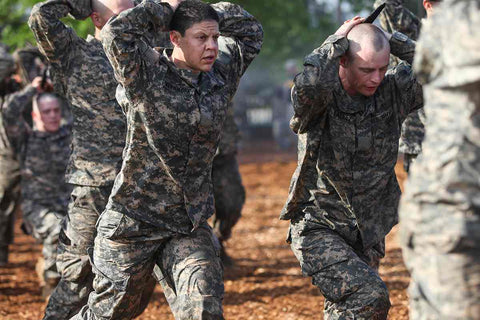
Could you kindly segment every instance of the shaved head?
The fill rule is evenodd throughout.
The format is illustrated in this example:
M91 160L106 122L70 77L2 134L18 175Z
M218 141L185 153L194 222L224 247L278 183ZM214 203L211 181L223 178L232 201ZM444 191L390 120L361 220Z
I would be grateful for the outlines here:
M356 26L348 33L347 38L349 42L349 48L347 52L350 58L355 58L359 52L378 52L386 50L390 51L389 43L386 37L382 31L377 27L372 24L364 23Z
M349 47L346 53L340 60L339 75L344 89L351 95L357 95L372 96L376 91L383 79L388 68L390 52L390 47L388 39L379 28L371 24L362 23L355 26L351 29L347 36Z
M100 29L105 25L112 16L117 15L121 12L125 10L133 7L134 5L132 0L92 0L91 2L93 14L92 12L92 19L96 27Z

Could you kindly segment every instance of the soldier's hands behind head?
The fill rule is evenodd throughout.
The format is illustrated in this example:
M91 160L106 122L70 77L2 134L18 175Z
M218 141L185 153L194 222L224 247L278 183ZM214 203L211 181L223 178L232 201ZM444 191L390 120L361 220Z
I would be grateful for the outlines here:
M346 20L342 26L335 32L335 35L343 36L347 36L351 29L357 25L363 23L365 19L358 16L356 16L352 19Z

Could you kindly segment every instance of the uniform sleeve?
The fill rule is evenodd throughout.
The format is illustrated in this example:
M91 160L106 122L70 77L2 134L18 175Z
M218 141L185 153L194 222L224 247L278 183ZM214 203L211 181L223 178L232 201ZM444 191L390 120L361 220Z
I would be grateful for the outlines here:
M66 17L71 10L70 6L66 0L51 0L46 2L38 3L33 8L28 23L35 37L40 50L42 53L55 68L62 70L68 67L69 62L75 53L75 42L81 40L72 29L66 26L60 19Z
M221 36L219 40L219 61L228 61L233 63L226 63L223 65L228 65L235 68L234 72L238 80L243 74L249 65L259 53L263 42L263 29L260 23L250 14L238 5L226 2L223 2L211 5L216 11L220 19L219 24L219 28Z
M399 32L394 32L390 40L390 44L391 54L406 62L411 65L413 63L413 59L415 54L416 42L412 40L405 35Z
M169 4L150 0L144 0L142 3L133 8L124 11L117 16L110 19L108 23L103 27L101 35L103 47L108 58L113 67L117 81L127 89L134 89L143 84L145 72L152 63L152 47L145 41L144 34L150 30L167 31L173 12Z
M403 0L377 0L374 4L375 9L383 3L387 4L380 14L378 19L382 28L386 31L392 34L396 31L400 32L406 35L412 39L417 40L419 35L421 23L419 19L410 11L406 8L404 6Z
M408 114L423 107L423 93L421 84L417 79L410 65L403 60L398 66L388 71L387 76L393 80L394 87L393 90L396 101L399 107L399 111L400 121L403 122Z
M292 90L292 100L295 114L291 121L291 126L295 133L305 133L307 130L311 121L323 116L332 97L332 91L338 82L339 59L348 50L348 40L342 36L332 35L318 48L305 58L303 72L296 76Z
M31 103L33 98L36 93L36 89L30 85L29 85L22 90L10 95L9 95L4 103L2 110L2 114L5 128L10 141L12 142L24 140L21 137L26 134L25 122L22 116L24 109Z

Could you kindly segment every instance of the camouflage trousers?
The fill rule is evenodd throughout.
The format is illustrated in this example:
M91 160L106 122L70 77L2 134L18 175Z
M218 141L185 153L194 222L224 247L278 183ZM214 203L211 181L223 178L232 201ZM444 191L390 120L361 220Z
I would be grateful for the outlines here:
M147 283L148 277L154 269L164 290L167 300L176 319L223 319L222 302L224 293L223 280L223 271L219 255L219 246L210 227L206 223L188 235L175 233L144 223L118 212L106 210L99 219L94 249L90 251L95 277L93 285L95 291L90 294L88 303L73 319L132 319L138 312L142 292Z
M23 218L26 229L32 234L35 239L43 245L42 252L44 260L43 275L45 282L56 282L60 277L56 264L58 240L61 227L60 228L61 222L65 214L63 213L54 212L44 208L35 208L28 212L23 212Z
M401 238L404 260L411 274L411 281L409 289L410 303L410 320L480 320L480 211L475 214L465 213L439 204L431 205L424 204L420 205L410 201L402 203ZM418 216L431 217L430 221L418 221Z
M76 185L72 192L68 213L62 223L59 239L57 262L57 268L61 275L60 281L49 299L43 319L69 319L74 315L87 303L89 294L94 290L92 285L94 276L87 251L94 246L94 241L96 234L96 222L106 206L112 186L94 187ZM141 311L145 309L155 286L155 279L150 275L150 282L144 293Z
M4 247L7 246L13 242L14 230L15 212L17 207L19 203L20 187L20 179L18 175L14 177L2 177L0 183L0 230L0 247Z
M378 274L379 263L385 252L384 241L367 250L361 249L361 242L350 244L338 233L310 219L301 218L292 220L290 225L288 242L290 242L292 250L299 261L303 274L312 278L312 283L319 288L325 299L324 316L325 320L351 320L355 319L374 320L386 319L390 307L389 294L386 286Z
M229 154L227 155L219 155L214 158L212 173L212 178L214 187L215 207L216 211L213 222L215 234L220 241L226 241L231 237L232 229L241 217L241 212L245 199L245 190L242 184L241 176L239 170L239 166L235 154Z

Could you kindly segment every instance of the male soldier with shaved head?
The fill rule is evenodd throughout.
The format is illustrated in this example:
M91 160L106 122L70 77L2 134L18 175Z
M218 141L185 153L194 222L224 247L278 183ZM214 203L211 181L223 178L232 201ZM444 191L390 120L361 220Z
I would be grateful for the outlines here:
M309 276L325 297L325 319L386 319L390 305L388 291L378 274L379 261L385 255L384 238L397 221L396 211L400 193L394 170L396 161L401 124L408 113L423 106L421 87L414 78L409 63L403 62L387 73L390 53L411 63L414 51L414 43L401 33L386 34L374 25L361 23L365 20L357 17L344 24L318 48L305 58L303 72L296 76L292 93L295 113L290 125L299 136L299 164L292 179L289 196L280 218L291 221L288 239L305 276Z
M50 63L56 80L60 81L71 107L74 120L73 127L73 147L67 176L68 182L74 186L67 216L63 223L59 241L59 253L57 259L57 266L63 277L53 293L46 308L45 319L68 319L84 305L92 288L93 275L86 248L92 247L96 231L95 226L99 216L105 207L116 175L120 168L126 130L125 117L115 97L117 83L114 78L113 70L105 54L100 41L100 31L108 20L114 15L134 6L131 0L51 0L35 5L31 13L29 24L36 38L40 49ZM95 37L89 36L85 40L76 35L74 31L63 24L60 19L65 17L69 14L78 19L84 19L90 16L95 28ZM153 291L154 282L150 283Z

